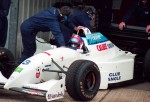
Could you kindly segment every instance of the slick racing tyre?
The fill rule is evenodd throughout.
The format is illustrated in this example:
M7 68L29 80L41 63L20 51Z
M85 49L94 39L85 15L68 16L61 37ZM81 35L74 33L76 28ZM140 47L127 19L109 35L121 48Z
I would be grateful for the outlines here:
M144 65L144 75L149 82L150 82L150 50L149 48L145 56Z
M78 60L74 62L70 65L70 66L67 72L66 77L66 88L69 95L74 99L80 101L89 101L93 99L96 95L99 89L100 83L100 73L99 69L95 63L91 61L85 60Z
M12 62L14 62L14 56L13 55L8 49L0 47L0 70L4 77L9 78L12 73L13 72L15 67L13 66Z

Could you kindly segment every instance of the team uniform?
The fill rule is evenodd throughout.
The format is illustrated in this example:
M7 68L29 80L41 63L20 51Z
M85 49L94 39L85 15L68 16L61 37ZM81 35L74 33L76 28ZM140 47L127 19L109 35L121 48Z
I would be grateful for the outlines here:
M57 47L64 46L65 46L64 38L62 33L61 32L60 25L59 25L60 23L59 22L61 14L60 13L58 9L54 7L51 7L35 15L24 21L21 25L21 31L23 46L23 51L21 57L20 59L19 57L18 63L22 63L21 62L29 57L30 57L35 53L36 49L36 36L39 31L45 32L50 31L51 31L55 38L57 42Z
M11 4L11 0L0 0L0 47L4 47L6 43L7 36L8 22L7 16L8 16L10 5Z
M126 15L123 19L123 22L128 23L128 22L131 18L136 17L136 25L139 26L145 27L150 24L150 5L149 4L143 5L140 1L136 1L138 2L135 2L131 8L129 10Z

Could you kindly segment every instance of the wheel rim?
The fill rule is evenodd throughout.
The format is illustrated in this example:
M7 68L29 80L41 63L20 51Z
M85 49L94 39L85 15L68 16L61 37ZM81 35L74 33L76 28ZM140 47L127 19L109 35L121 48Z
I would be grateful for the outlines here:
M89 91L93 91L96 84L96 77L93 71L91 71L87 73L85 77L85 80L84 85L86 90Z

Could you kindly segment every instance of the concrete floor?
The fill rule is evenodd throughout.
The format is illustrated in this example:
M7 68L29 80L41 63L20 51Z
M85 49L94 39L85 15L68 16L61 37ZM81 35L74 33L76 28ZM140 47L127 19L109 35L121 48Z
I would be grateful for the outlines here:
M135 84L137 85L132 85L124 87L115 88L107 90L99 90L98 94L96 96L91 102L150 102L150 83L146 82L142 82L144 83ZM0 92L0 102L46 102L45 98L43 97L29 95L16 92L12 91L9 91L1 89ZM74 100L66 93L63 99L61 99L53 101L51 102L69 102L73 101L75 102L75 100Z

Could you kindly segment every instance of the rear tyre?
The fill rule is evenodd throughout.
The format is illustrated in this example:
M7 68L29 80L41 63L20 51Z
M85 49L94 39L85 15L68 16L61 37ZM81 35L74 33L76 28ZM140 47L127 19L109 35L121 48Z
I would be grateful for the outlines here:
M13 64L15 61L13 54L7 49L2 47L0 47L0 70L2 73L4 77L9 78L12 73L13 72L15 68Z
M144 75L149 82L150 80L150 50L149 48L145 56L144 65Z
M74 62L70 65L70 66L67 72L66 77L66 88L69 95L74 99L80 101L89 101L93 99L96 95L99 89L100 83L100 73L99 69L95 63L91 61L85 60L78 60Z

